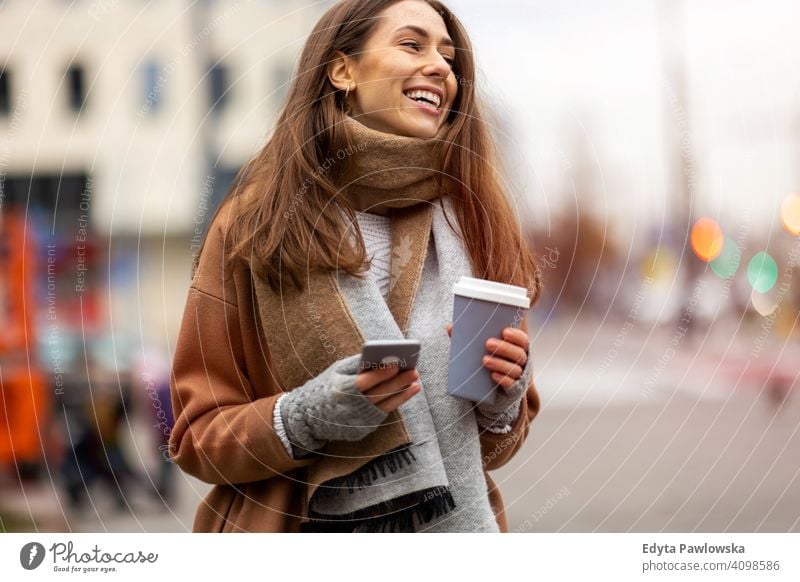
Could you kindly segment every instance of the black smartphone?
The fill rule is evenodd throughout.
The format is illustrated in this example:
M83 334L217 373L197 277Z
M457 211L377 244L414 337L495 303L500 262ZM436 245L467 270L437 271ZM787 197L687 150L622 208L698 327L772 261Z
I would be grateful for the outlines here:
M412 339L402 340L374 340L365 342L362 347L360 371L377 369L389 366L397 362L400 372L416 367L421 347L421 341Z

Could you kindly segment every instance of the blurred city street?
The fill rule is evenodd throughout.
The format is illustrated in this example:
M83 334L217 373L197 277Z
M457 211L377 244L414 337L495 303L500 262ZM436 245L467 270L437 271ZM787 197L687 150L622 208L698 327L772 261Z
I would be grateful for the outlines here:
M734 531L800 532L800 395L782 362L798 361L799 344L773 336L757 360L747 360L757 330L740 328L732 320L698 332L679 349L666 367L657 365L673 337L669 328L633 327L612 363L607 357L622 322L588 317L556 319L532 331L537 383L543 406L520 453L506 466L492 474L506 501L510 530L521 532ZM16 505L35 507L44 530L68 526L72 531L147 532L190 531L195 508L211 486L176 471L174 504L169 505L139 488L125 489L126 507L119 509L107 489L95 488L84 511L63 516L49 482L26 489L27 500ZM131 438L125 443L134 459L151 444ZM133 426L129 435L148 435L147 426ZM654 383L653 373L664 367Z
M775 336L757 360L748 360L755 334L752 329L737 329L736 321L719 322L705 338L706 330L698 330L693 342L681 347L654 383L653 374L671 341L671 330L632 330L614 363L599 378L590 371L601 369L620 325L575 318L568 333L562 325L544 326L534 341L542 409L523 448L511 462L493 475L503 491L511 530L536 532L719 531L800 531L800 401L797 382L800 345L796 337L791 344Z
M458 78L459 90L473 89L497 152L497 179L539 264L543 291L529 318L534 379L543 404L521 451L492 475L502 491L511 532L800 532L800 121L797 99L800 82L800 3L647 0L508 2L488 11L484 0L452 2L470 36L476 75ZM333 2L212 0L0 2L0 532L190 532L196 508L211 488L165 460L174 421L170 377L193 272L212 216L251 162L262 157L284 118L298 119L291 91L307 72L297 69L303 43ZM292 211L333 206L285 203ZM280 233L270 219L263 229Z

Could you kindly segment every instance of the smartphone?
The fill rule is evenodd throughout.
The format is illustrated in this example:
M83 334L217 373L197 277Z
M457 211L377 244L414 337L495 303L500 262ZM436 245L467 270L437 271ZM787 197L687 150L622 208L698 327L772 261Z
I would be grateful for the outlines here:
M400 372L416 367L421 347L421 341L410 339L402 340L374 340L365 342L362 347L360 371L379 369L397 363Z

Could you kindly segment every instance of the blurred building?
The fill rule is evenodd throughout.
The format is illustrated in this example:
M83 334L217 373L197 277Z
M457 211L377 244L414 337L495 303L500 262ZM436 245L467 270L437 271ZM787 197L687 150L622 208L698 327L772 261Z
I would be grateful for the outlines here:
M292 0L193 1L189 0L47 0L35 3L24 0L7 0L0 3L0 177L3 211L23 213L36 228L43 258L48 244L57 248L61 286L55 301L62 339L71 334L73 325L89 325L93 334L113 329L116 335L166 346L175 339L189 281L191 259L211 215L240 167L264 142L286 95L295 62L310 30L330 2L309 3ZM44 271L39 293L46 294ZM38 305L47 306L44 295Z

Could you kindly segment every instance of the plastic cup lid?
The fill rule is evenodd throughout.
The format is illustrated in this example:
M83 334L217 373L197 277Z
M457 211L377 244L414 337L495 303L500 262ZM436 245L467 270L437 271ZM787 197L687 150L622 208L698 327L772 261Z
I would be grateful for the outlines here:
M492 281L464 276L461 276L459 280L453 287L453 292L461 296L484 300L521 307L526 309L530 307L530 300L527 296L527 290L523 287Z

